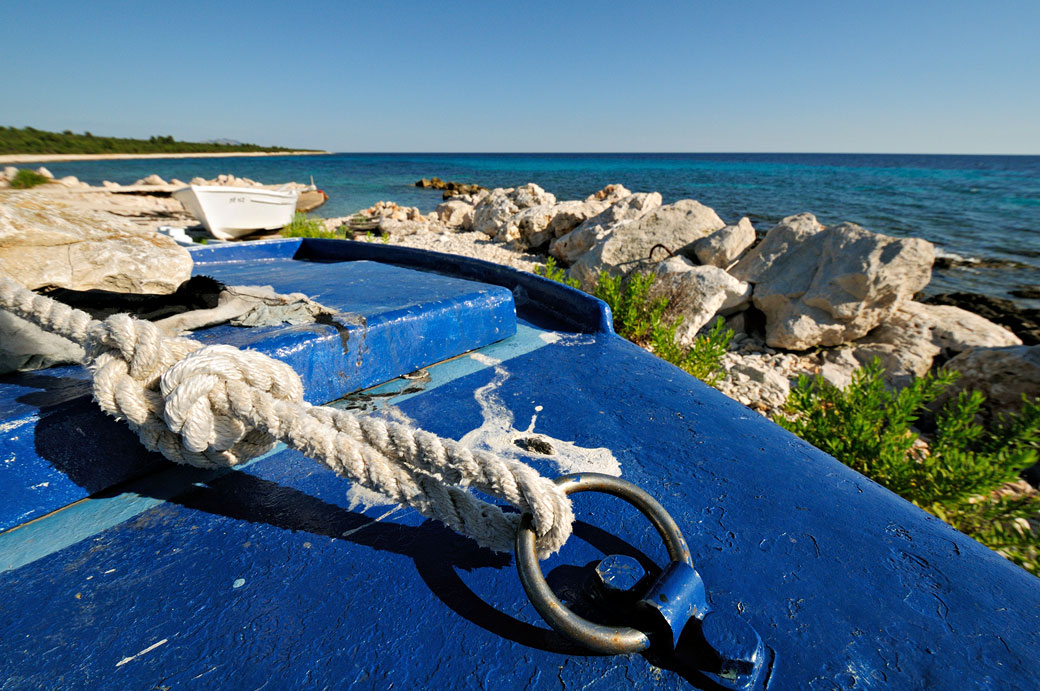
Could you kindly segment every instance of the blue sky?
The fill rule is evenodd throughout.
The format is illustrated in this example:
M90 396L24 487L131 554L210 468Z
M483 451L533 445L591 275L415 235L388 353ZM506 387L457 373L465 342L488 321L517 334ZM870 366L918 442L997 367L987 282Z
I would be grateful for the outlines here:
M720 2L472 2L122 3L51 0L46 3L5 3L0 20L0 124L123 136L166 134L191 141L218 138L341 151L469 151L876 152L1040 154L1040 0L959 2Z

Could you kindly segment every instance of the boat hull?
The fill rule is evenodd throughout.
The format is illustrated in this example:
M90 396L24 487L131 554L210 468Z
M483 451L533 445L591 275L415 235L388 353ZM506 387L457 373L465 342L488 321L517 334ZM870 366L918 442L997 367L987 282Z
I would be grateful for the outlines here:
M759 685L773 691L844 688L1033 689L1040 674L1040 590L1033 576L748 409L612 333L607 306L560 284L484 262L377 243L296 239L205 246L191 250L197 271L234 285L268 281L280 292L302 291L342 312L332 324L244 329L220 325L194 335L201 341L254 348L283 360L302 375L309 400L411 422L431 432L523 461L547 477L578 471L612 472L652 493L684 533L712 611L740 618L757 632L768 652ZM0 688L115 688L259 688L276 678L278 688L739 688L652 655L597 656L543 624L520 584L511 555L492 553L410 509L395 507L294 451L282 448L232 471L175 468L142 448L126 426L96 410L80 367L8 377L0 388L0 500L12 526L0 533ZM615 497L587 492L575 498L575 536L541 567L556 594L580 600L594 564L607 553L630 556L652 569L668 562L655 525ZM457 357L407 352L446 343ZM28 501L54 492L61 484L68 493L34 509ZM475 324L484 324L486 345L469 343ZM476 283L468 288L439 283L445 276ZM441 327L417 328L423 314ZM504 317L515 308L515 332Z
M281 228L290 223L296 210L298 192L238 187L192 185L173 192L172 196L180 202L188 212L195 216L215 238L226 240L239 238L259 230L271 230Z

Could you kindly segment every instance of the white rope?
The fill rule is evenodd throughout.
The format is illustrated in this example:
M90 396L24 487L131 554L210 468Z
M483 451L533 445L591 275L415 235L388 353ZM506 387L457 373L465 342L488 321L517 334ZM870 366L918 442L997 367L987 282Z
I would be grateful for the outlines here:
M122 314L97 322L84 312L32 292L12 280L0 276L0 308L81 345L86 353L84 363L93 375L93 397L105 412L127 422L149 450L158 451L174 462L207 468L233 466L270 451L279 440L358 484L438 520L488 549L512 551L520 514L504 512L500 506L478 499L467 488L474 488L532 514L539 555L543 558L559 550L570 535L573 515L568 497L552 482L521 462L468 448L419 429L372 417L360 417L347 410L313 406L303 401L302 381L290 366L261 353L225 345L204 346L191 338L165 336L157 325Z

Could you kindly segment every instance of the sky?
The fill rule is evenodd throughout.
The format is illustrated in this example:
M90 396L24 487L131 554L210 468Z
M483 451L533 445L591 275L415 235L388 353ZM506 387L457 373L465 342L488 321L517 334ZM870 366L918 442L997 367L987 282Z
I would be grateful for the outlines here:
M168 135L192 141L226 138L260 144L356 152L837 152L1040 154L1040 2L875 0L871 2L728 1L592 2L240 2L117 3L50 0L46 3L6 2L0 12L0 124L118 136Z

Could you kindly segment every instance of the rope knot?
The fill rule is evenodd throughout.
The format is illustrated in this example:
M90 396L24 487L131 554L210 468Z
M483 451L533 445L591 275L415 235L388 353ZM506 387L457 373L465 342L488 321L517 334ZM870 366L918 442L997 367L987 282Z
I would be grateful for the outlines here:
M303 398L303 386L293 368L255 351L242 350L226 345L205 346L189 338L168 338L156 325L121 313L91 326L87 333L86 348L94 376L93 389L95 399L106 412L129 423L150 450L158 451L171 460L200 467L233 466L269 451L277 442L270 434L247 426L231 412L231 406L250 399L243 386L261 390L278 399L299 403Z
M82 312L30 291L0 275L0 308L85 348L85 365L92 371L94 399L105 412L127 423L148 450L159 452L171 461L202 467L234 466L271 450L279 440L367 488L413 508L498 551L511 551L520 516L472 495L470 487L534 513L538 552L543 557L558 550L570 535L573 518L569 499L562 489L519 461L471 450L454 441L399 424L360 418L347 409L312 407L303 401L303 382L290 366L263 354L226 345L206 345L188 338L167 336L154 324L119 313L100 323Z
M277 440L267 433L247 427L241 420L242 406L249 406L252 396L248 389L256 389L269 394L276 399L296 403L303 402L303 385L298 375L290 366L256 351L240 350L230 345L211 345L196 350L174 364L161 375L159 389L164 401L163 418L170 430L180 435L184 448L193 453L233 454L237 460L233 464L257 455L255 449L263 449L260 454L273 447Z

